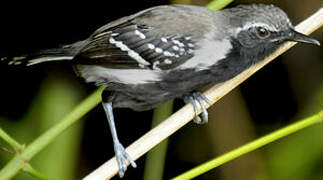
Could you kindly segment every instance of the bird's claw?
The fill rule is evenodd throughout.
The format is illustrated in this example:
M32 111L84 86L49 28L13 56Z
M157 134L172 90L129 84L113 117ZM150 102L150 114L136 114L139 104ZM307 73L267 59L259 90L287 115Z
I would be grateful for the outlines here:
M206 109L205 104L202 102L204 101L210 105L211 105L211 101L203 94L199 92L194 92L184 96L184 102L187 103L192 103L194 109L195 115L195 116L193 121L198 124L204 124L208 122L208 113ZM200 105L202 110L201 117L198 116L198 107L196 103L196 100Z
M119 176L121 179L124 175L127 169L127 161L129 161L132 167L136 168L137 166L136 164L128 154L125 150L123 146L120 142L116 142L118 143L115 143L114 147L116 158L119 168Z

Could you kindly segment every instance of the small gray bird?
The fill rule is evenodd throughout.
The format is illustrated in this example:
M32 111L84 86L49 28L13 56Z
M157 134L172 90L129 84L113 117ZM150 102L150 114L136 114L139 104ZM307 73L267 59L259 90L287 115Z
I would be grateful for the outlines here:
M10 64L20 64L31 65L51 61L69 61L74 65L76 73L90 83L94 83L98 86L107 86L102 95L102 104L106 113L113 139L114 149L119 167L119 176L123 177L127 167L127 160L133 167L137 166L125 151L117 136L112 108L130 108L137 111L147 110L174 98L183 98L185 102L192 103L197 115L197 101L202 107L202 119L196 115L194 122L199 123L206 123L208 119L204 102L208 103L208 99L200 93L193 90L211 83L218 83L226 81L234 77L247 68L261 60L275 50L285 41L293 41L320 44L317 40L295 31L287 15L279 8L273 5L252 4L250 5L240 5L236 7L219 11L212 11L203 7L183 5L169 5L153 7L109 23L98 29L88 39L58 48L41 51L37 53L11 59Z

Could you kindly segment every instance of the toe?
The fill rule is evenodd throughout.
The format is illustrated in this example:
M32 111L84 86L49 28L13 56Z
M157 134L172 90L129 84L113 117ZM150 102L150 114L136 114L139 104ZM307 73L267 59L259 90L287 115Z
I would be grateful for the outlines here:
M198 124L202 124L202 122L203 122L199 116L196 116L193 121L194 121L194 123Z
M125 154L124 155L126 158L130 163L132 167L136 168L137 166L133 159L130 157L128 153L124 152Z
M213 104L210 102L212 101L208 99L203 93L198 92L196 93L195 93L197 97L203 100L210 105Z
M119 176L122 177L123 177L127 169L127 165L126 165L124 157L120 156L115 157L117 158L117 160L119 168Z

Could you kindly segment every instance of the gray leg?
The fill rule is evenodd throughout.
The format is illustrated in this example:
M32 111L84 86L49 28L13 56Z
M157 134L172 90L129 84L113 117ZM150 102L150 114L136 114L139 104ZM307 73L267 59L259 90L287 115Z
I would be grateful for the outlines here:
M112 103L110 102L102 102L105 112L106 113L112 136L114 145L114 148L115 154L119 168L119 176L122 177L124 176L126 169L127 171L127 166L126 161L129 161L133 168L134 167L135 169L136 165L136 164L126 152L123 146L120 142L117 135L114 119L113 112Z
M187 103L192 103L195 113L195 115L194 122L198 124L204 124L208 122L208 113L205 106L203 101L204 101L209 104L211 104L211 101L203 94L198 92L194 92L189 94L188 94L184 96L184 102ZM202 115L201 113L202 118L201 118L197 115L198 111L198 108L196 103L195 100L200 104L202 111Z

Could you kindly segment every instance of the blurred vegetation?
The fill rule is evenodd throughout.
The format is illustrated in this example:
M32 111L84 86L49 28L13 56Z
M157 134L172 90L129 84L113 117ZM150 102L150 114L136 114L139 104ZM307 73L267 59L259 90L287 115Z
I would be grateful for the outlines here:
M241 89L234 90L209 110L210 120L208 125L196 125L192 123L188 125L171 137L164 169L161 161L159 165L159 175L153 174L159 177L161 171L165 179L176 176L184 171L267 133L301 118L306 117L319 111L323 106L323 75L322 48L305 45L298 45L259 72L242 85ZM319 125L304 130L237 159L199 177L204 180L213 179L223 180L240 179L271 180L290 179L300 180L317 179L323 179L323 126ZM85 95L85 88L80 86L75 79L65 77L68 76L57 71L42 80L42 84L35 94L27 111L20 116L19 104L12 107L17 107L17 115L13 118L6 113L0 114L0 126L20 143L27 144L44 132L74 108ZM50 179L78 179L101 163L90 159L88 154L95 153L102 157L102 162L108 158L103 154L98 153L102 147L98 146L89 147L94 150L88 153L82 145L83 131L83 122L76 124L61 135L49 146L29 162L34 168ZM322 6L322 0L300 1L237 0L231 6L241 3L261 2L266 3L273 3L283 8L295 24L308 16ZM129 168L129 174L123 179L142 179L143 165L142 162L134 172ZM19 98L15 99L17 91L13 89L4 92L5 86L1 90L12 103L20 103ZM6 151L0 151L0 167L4 166L14 155ZM204 0L174 0L174 3L187 3L199 5L205 5L210 1ZM119 134L129 133L129 128L136 129L143 127L142 123L138 120L138 126L120 129ZM100 144L107 144L112 151L112 144L102 137L91 141L96 141ZM13 179L26 180L34 178L24 173L20 173ZM71 40L76 40L83 36L73 38L73 28L64 29L71 34L64 37L63 42L71 35ZM322 42L323 38L322 29L312 35ZM31 96L27 85L22 92L26 96ZM99 16L110 16L106 11L97 11ZM0 140L0 147L11 149L7 144ZM102 125L91 116L86 120ZM79 27L84 27L84 21L90 25L90 21L81 20ZM129 7L133 12L144 7ZM96 133L98 126L93 126L91 133ZM12 78L13 74L4 74L4 78ZM101 19L98 25L106 23L106 19ZM30 81L23 77L19 77L19 81ZM15 43L17 47L23 47L24 44ZM275 94L264 97L269 91ZM13 39L19 33L9 36ZM73 27L75 22L68 19ZM146 166L157 166L155 160L155 164ZM10 101L3 101L4 105ZM60 32L65 30L59 27ZM54 42L59 41L52 37ZM83 12L79 11L79 17ZM87 31L93 31L90 27ZM90 32L84 32L87 36ZM106 117L100 116L101 120ZM129 12L124 12L126 16Z
M283 139L274 143L268 147L264 153L265 161L268 168L268 175L269 179L291 179L295 180L318 179L322 179L323 177L323 133L322 134L323 125L321 124L316 126L308 128L299 132L296 134ZM312 104L308 106L305 110L301 111L299 116L304 116L309 114L314 111L315 112L322 110L323 104L323 85L317 92L313 94Z
M43 84L29 109L22 119L14 122L1 118L1 126L13 134L15 139L17 139L21 142L29 142L31 141L52 126L66 114L72 110L84 96L84 95L76 83L71 82L65 77L56 75L56 76L51 75L44 80ZM79 156L82 130L82 123L78 123L60 136L56 138L55 142L51 144L47 147L33 159L31 160L31 164L44 175L50 179L70 180L76 178L76 169ZM12 158L14 154L8 153L0 153L2 168L5 162ZM34 179L29 175L21 173L14 179L21 180ZM5 147L8 149L13 149L2 141L1 142L0 147Z

